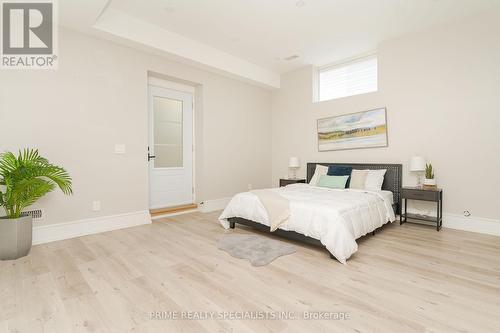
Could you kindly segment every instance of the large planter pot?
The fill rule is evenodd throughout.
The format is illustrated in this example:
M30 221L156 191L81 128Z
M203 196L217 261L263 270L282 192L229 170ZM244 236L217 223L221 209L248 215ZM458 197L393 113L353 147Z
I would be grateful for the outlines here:
M424 181L424 185L431 186L436 186L436 179L431 179L425 178Z
M8 219L5 217L0 217L0 260L11 260L20 258L26 256L30 251L32 244L32 216L24 216L16 219Z

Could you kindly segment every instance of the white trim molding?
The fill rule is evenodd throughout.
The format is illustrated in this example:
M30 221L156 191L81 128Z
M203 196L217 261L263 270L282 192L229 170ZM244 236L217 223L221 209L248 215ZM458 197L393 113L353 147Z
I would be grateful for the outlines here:
M211 200L207 200L199 204L199 211L203 213L206 213L219 210L223 210L229 203L231 199L231 197L225 197L227 198L223 198Z
M141 225L151 224L151 217L149 211L146 210L115 215L78 220L64 223L40 226L35 226L33 229L33 245L83 236Z
M155 77L154 74L148 72L148 85L158 87L164 88L177 91L188 93L194 95L195 93L195 86L192 86L176 82Z
M494 235L500 236L500 220L469 216L471 217L465 217L461 215L455 214L443 214L443 227L446 228L454 229L473 232L485 234Z

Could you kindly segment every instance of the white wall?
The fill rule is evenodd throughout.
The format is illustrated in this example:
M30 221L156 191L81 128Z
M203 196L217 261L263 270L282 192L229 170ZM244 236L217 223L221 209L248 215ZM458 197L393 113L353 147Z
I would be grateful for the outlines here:
M414 155L423 155L433 164L438 184L444 191L444 212L450 214L461 214L468 209L474 217L500 219L500 211L497 206L500 183L500 66L500 17L492 15L484 15L384 42L379 47L378 53L379 67L379 92L312 104L312 83L313 69L309 67L284 75L281 82L281 89L273 94L272 119L272 170L273 182L287 173L288 156L300 156L302 161L301 176L305 176L305 163L309 161L318 162L374 162L403 164L405 184L415 184L416 178L408 172L409 159ZM317 152L316 119L387 106L388 120L389 148L381 148L323 152ZM426 210L427 205L419 208Z
M271 94L268 90L182 64L61 28L59 38L60 52L59 69L54 71L0 71L0 149L15 150L24 147L36 148L53 163L63 166L70 172L74 182L74 195L66 198L59 191L49 195L36 206L45 209L44 225L144 210L148 210L147 137L147 72L152 71L197 84L195 131L196 139L196 188L198 201L222 198L247 189L249 182L256 188L269 186L271 178L270 121ZM116 142L126 144L127 154L119 155L113 153ZM96 213L91 210L92 200L101 200L102 210Z

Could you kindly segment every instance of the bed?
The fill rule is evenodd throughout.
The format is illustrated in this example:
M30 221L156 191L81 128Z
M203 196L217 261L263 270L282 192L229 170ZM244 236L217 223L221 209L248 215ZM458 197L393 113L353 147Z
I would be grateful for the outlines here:
M272 234L324 247L329 251L331 257L345 264L348 258L357 251L356 239L370 233L374 234L376 229L387 223L395 221L395 215L401 212L402 164L321 163L307 163L307 183L309 183L314 174L317 165L347 167L355 169L387 170L380 191L355 190L353 189L339 190L323 188L306 184L295 184L270 190L289 201L289 219ZM234 196L219 218L222 225L225 229L234 228L238 224L249 226L270 233L270 223L267 212L258 197L252 192L243 192Z

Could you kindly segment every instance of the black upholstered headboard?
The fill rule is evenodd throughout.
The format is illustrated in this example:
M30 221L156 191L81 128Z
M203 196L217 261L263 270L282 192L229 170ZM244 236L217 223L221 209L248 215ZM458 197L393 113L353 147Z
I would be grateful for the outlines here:
M332 165L352 167L354 169L387 169L385 176L384 181L382 185L382 190L387 190L393 192L394 198L394 208L396 213L399 214L401 213L401 200L402 178L402 164L375 164L353 163L307 163L307 182L309 183L314 174L315 170L317 164L322 165L327 167Z

